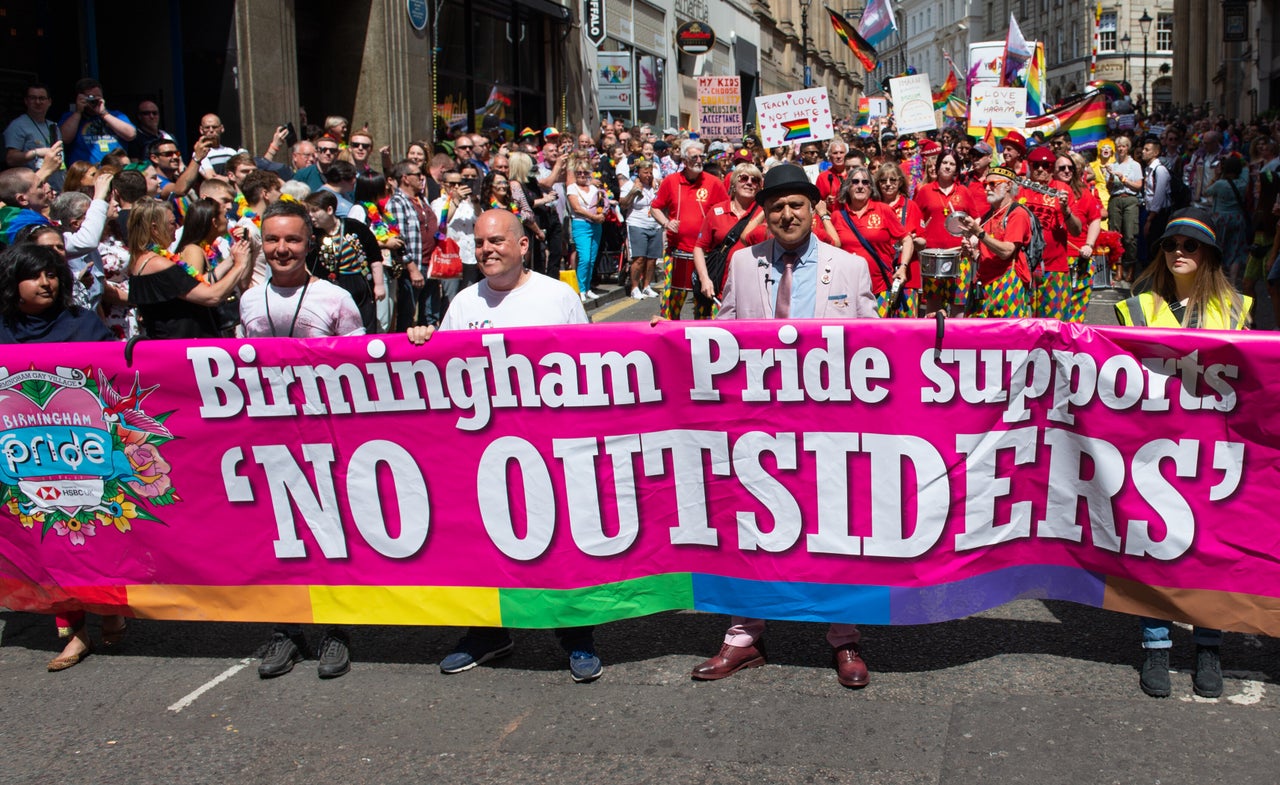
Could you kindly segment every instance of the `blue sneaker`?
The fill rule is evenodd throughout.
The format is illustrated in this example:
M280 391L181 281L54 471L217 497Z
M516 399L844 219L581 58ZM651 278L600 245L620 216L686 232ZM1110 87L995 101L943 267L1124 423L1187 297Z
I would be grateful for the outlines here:
M584 650L575 650L570 654L569 667L572 679L577 683L585 683L593 681L600 677L603 671L603 667L601 661L594 651Z
M439 667L442 673L451 674L462 672L484 663L510 655L514 648L514 642L505 634L500 637L486 636L478 636L468 633L458 643L454 651L442 660Z

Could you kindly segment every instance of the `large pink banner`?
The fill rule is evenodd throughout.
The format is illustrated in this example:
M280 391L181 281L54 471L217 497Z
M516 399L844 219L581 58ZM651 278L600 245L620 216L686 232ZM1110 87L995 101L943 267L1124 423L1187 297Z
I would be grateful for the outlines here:
M349 339L138 343L127 363L123 345L6 346L0 373L0 606L41 611L79 607L163 618L544 626L605 621L675 607L789 618L916 624L955 618L1020 597L1047 597L1233 629L1280 633L1280 568L1277 564L1277 403L1267 384L1280 364L1280 345L1267 335L1084 327L1045 321L951 321L940 339L931 321L612 325L440 334L419 348L396 336Z

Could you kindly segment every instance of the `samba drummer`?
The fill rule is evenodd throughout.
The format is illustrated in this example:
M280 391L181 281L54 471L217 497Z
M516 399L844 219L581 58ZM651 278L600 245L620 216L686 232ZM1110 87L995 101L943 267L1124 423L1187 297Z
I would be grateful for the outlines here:
M1071 268L1071 292L1065 320L1069 322L1082 323L1087 313L1096 274L1102 277L1101 287L1109 284L1109 266L1106 256L1094 258L1095 244L1100 233L1102 214L1101 201L1092 186L1092 174L1084 157L1076 152L1056 157L1055 172L1058 178L1066 181L1072 192L1071 212L1081 221L1082 231L1068 237L1068 251Z
M994 166L989 169L985 184L989 212L984 221L969 215L955 214L956 223L965 236L962 246L967 253L977 257L977 283L971 291L970 311L976 316L992 318L1025 318L1031 315L1029 294L1030 276L1025 251L1031 239L1030 212L1016 204L1017 190L1014 171L1001 166Z
M947 218L958 211L970 215L983 215L986 211L983 203L976 202L971 192L957 181L960 159L953 151L944 151L937 159L937 180L919 186L914 201L920 212L925 252L936 258L954 259L958 265L946 271L952 274L944 277L925 275L923 285L926 313L942 310L950 315L962 315L967 307L969 282L972 278L970 260L959 253L961 239L946 230Z
M660 298L660 316L669 319L679 319L687 295L691 291L694 267L693 251L711 207L728 200L729 194L720 179L704 171L705 152L703 146L695 140L687 140L681 145L682 170L676 175L663 178L650 211L653 217L666 232L668 256L663 260L668 282ZM695 302L695 319L710 319L712 300L698 297Z
M1034 212L1041 226L1044 242L1042 271L1033 271L1032 314L1038 318L1066 319L1072 290L1068 251L1068 237L1081 234L1083 227L1081 220L1071 209L1073 194L1066 183L1057 177L1054 168L1057 156L1048 146L1040 146L1033 149L1028 156L1032 181L1024 185L1025 204Z

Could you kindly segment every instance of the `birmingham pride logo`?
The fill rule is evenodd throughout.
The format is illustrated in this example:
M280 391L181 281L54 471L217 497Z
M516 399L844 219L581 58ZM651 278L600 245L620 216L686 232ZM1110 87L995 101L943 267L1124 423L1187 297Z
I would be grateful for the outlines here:
M101 528L129 533L134 519L164 523L150 511L181 500L170 482L170 465L162 456L162 447L175 437L163 423L172 412L152 416L143 411L143 402L159 385L143 389L137 373L128 392L120 393L100 369L91 379L88 370L60 367L53 373L32 369L11 374L0 365L0 507L28 530L39 524L42 542L51 529L72 546L81 546Z

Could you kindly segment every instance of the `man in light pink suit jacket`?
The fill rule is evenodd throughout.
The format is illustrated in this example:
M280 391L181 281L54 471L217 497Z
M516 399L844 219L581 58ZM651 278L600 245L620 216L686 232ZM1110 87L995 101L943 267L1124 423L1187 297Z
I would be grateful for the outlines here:
M770 169L756 198L763 207L772 239L738 251L731 259L728 278L717 319L817 318L821 319L874 318L877 313L867 260L819 241L812 231L814 208L820 197L817 188L809 182L803 169L793 165L780 165ZM698 680L719 680L743 669L765 664L764 620L734 616L719 653L694 668L691 676ZM869 684L868 670L860 655L860 631L852 624L831 624L828 634L839 684L856 689ZM788 261L792 266L789 298L782 278ZM786 316L778 317L780 288L784 294Z

